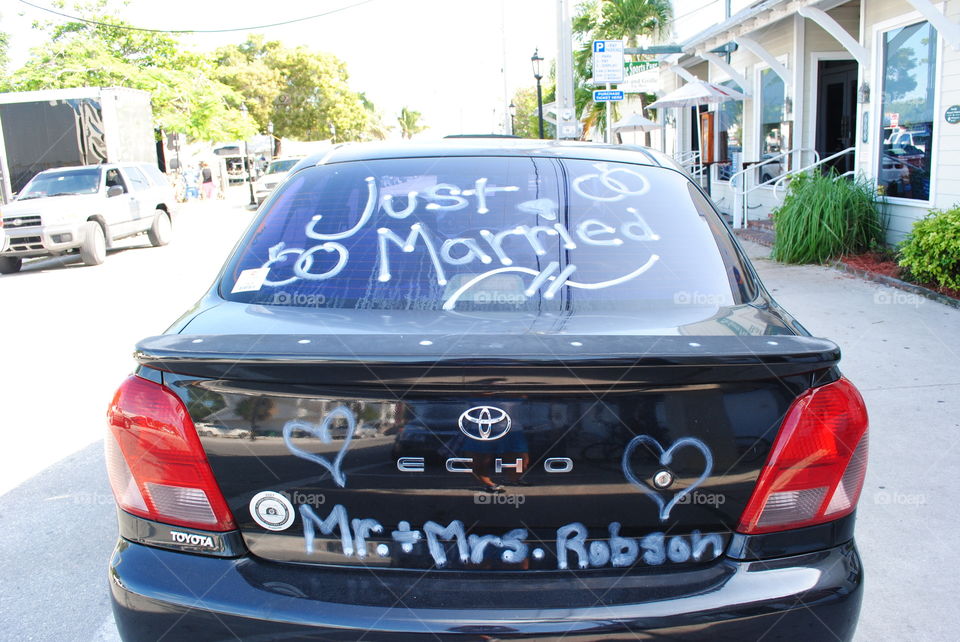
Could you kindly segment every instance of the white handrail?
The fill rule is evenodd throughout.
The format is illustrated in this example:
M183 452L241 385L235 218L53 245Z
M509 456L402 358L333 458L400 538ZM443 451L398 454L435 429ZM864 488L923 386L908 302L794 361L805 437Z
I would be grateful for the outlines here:
M824 158L818 159L813 163L802 168L789 171L778 177L773 187L775 194L780 188L786 179L798 174L804 173L829 161L855 151L855 147L851 146L841 151ZM850 171L843 174L845 176L854 172Z
M753 172L756 168L773 163L778 163L784 158L788 158L796 153L811 152L819 163L819 154L815 149L805 148L796 148L775 155L763 161L752 163L732 175L729 180L734 189L733 224L735 228L745 227L746 219L746 210L748 209L747 196L752 191L775 182L780 176L774 177L756 184L748 189L746 179L742 181L743 185L739 186L736 179L747 174L747 172Z

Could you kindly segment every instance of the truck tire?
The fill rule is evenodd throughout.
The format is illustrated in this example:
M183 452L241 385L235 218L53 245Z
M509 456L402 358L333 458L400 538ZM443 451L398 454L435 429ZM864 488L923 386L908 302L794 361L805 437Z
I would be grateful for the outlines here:
M159 247L169 243L172 235L172 225L170 217L168 213L162 209L158 208L155 212L155 217L152 225L148 232L148 239L153 247Z
M22 266L22 257L0 257L0 274L10 274L19 272Z
M88 221L84 227L84 240L80 250L81 259L85 265L92 266L102 264L106 257L106 238L103 229L100 224L94 221Z

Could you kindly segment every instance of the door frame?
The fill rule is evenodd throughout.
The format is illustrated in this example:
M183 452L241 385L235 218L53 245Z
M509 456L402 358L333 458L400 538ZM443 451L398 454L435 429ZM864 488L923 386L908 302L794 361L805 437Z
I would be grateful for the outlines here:
M810 54L809 60L811 72L811 112L813 117L810 123L808 148L816 150L818 140L818 122L820 102L820 70L819 63L823 61L848 61L857 63L856 59L847 51L837 51L833 52L814 52ZM859 105L855 102L854 107L853 122L854 130L852 139L854 150L851 162L855 173L859 167L858 158L861 147L858 143L860 110ZM858 88L862 72L862 65L857 64L857 78Z
M806 129L808 133L805 147L816 150L818 133L817 129L820 101L819 91L820 85L820 73L819 62L824 61L857 61L848 51L842 51L831 51L813 52L809 54L810 84L810 98L808 106L811 120L807 122L810 126ZM859 110L855 104L854 123L854 151L852 163L855 170L859 167L858 158L860 149L857 140L859 117ZM862 70L858 64L858 83Z

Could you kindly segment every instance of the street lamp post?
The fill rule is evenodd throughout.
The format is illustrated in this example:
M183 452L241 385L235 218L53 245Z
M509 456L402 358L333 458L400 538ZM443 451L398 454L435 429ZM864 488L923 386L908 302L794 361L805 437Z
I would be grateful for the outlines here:
M534 75L537 85L538 115L538 122L539 138L542 139L545 137L544 132L543 106L541 78L543 77L541 71L541 64L544 59L538 55L538 49L536 49L531 59Z
M510 117L510 134L515 136L515 123L516 109L516 105L511 101L508 108Z
M243 141L244 159L244 166L246 170L250 196L250 200L249 205L253 206L257 205L254 192L252 164L249 155L248 142L245 137ZM244 102L242 103L240 109L245 121L248 114L248 110Z

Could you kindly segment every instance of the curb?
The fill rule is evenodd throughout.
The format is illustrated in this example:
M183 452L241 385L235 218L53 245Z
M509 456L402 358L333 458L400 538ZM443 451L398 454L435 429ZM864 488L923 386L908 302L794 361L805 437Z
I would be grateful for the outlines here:
M825 265L863 279L912 293L960 310L960 301L922 286L906 282L899 279L853 267L841 261L832 261Z
M839 260L835 260L821 265L833 268L839 271L867 280L921 296L956 309L960 309L960 300L944 295L925 287L888 276L853 267ZM772 243L761 236L750 233L749 228L736 232L738 237L757 243L766 247L772 247Z

